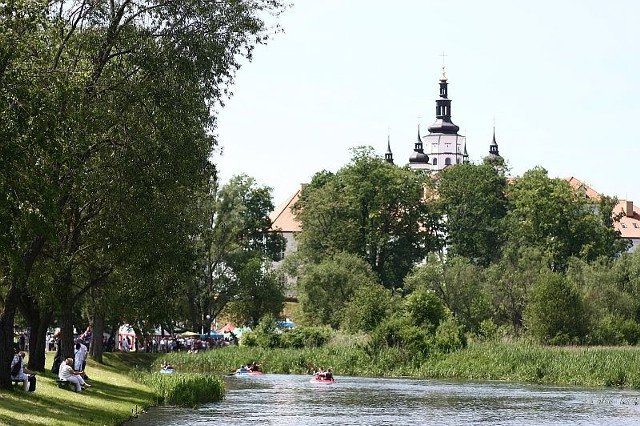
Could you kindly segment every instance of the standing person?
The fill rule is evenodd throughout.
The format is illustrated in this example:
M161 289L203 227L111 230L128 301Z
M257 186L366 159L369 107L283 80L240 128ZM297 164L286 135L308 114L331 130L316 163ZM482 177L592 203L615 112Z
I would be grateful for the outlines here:
M68 381L75 384L75 392L81 392L83 388L87 387L91 387L91 385L85 382L82 376L82 371L76 371L73 369L74 359L72 358L66 358L65 362L60 366L59 375L59 379Z
M11 381L23 381L23 389L28 392L30 389L29 383L32 381L35 382L35 373L27 369L24 362L25 355L25 351L19 351L14 357L11 364ZM35 390L35 384L32 389Z
M122 340L122 350L125 352L129 352L130 350L130 345L129 341L128 336L124 336Z
M88 354L88 350L86 346L81 340L77 340L76 342L74 356L74 362L73 366L74 370L79 371L84 371L86 364L86 359Z

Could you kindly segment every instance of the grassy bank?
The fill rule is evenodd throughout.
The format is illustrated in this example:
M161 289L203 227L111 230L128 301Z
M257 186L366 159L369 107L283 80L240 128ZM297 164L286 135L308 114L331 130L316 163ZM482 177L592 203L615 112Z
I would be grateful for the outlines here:
M224 397L219 376L233 372L238 366L255 360L261 363L266 373L309 374L314 367L333 368L337 376L374 376L507 381L564 385L640 388L640 347L550 347L520 343L484 343L469 345L466 349L447 355L435 355L421 362L406 362L406 355L390 349L374 356L360 345L335 345L314 349L266 349L242 347L230 347L196 354L174 353L158 357L148 354L105 354L105 365L89 361L87 371L94 386L81 394L58 388L52 373L38 375L37 392L27 394L20 390L0 391L0 424L15 425L119 425L132 414L154 404L180 404L185 401L205 401ZM169 375L139 373L147 369L156 371L163 360L171 362L180 374Z
M129 375L130 370L137 367L142 368L150 366L155 357L148 354L127 353L129 354L107 353L104 358L105 364L98 364L89 360L86 370L91 380L92 387L81 393L76 393L72 390L58 388L54 375L49 372L37 374L37 392L26 393L17 387L11 391L0 391L0 424L13 425L116 425L127 419L133 413L155 403L156 397L150 388L140 383L133 381ZM49 354L48 369L52 361L53 355Z

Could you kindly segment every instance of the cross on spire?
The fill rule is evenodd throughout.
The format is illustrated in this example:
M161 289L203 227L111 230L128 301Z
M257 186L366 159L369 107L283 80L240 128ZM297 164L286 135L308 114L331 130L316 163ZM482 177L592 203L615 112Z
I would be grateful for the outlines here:
M442 72L441 81L445 81L447 80L445 68L445 57L447 56L444 51L443 51L440 56L442 57L443 64L442 67Z
M444 70L445 64L445 57L449 55L446 55L444 51L438 56L441 56L442 58L442 64Z

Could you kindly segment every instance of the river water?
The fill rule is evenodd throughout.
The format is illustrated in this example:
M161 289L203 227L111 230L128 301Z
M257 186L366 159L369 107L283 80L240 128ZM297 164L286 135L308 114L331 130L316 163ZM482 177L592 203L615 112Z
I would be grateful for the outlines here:
M338 376L334 385L309 383L309 376L265 374L261 376L227 377L227 396L223 401L205 405L196 410L171 407L155 407L129 423L133 426L206 425L417 425L533 425L537 426L556 425L616 425L640 425L640 392L631 390L603 389L527 385L498 382L460 382L406 379L384 379Z

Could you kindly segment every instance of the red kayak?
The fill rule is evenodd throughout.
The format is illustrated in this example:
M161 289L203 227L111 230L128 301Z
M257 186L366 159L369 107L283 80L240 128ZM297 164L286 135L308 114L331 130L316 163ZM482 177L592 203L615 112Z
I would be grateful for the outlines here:
M335 379L333 378L327 379L322 377L316 376L310 379L311 384L312 383L327 384L333 384L335 383Z

